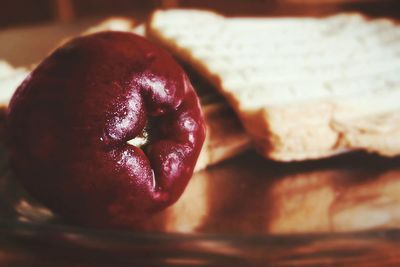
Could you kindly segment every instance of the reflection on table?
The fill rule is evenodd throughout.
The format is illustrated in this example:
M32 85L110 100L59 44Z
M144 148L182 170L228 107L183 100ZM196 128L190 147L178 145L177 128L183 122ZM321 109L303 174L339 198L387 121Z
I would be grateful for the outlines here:
M343 232L400 227L400 159L385 159L361 153L355 153L324 160L301 163L284 164L265 160L250 151L242 156L195 174L179 201L171 207L137 226L137 229L152 232L213 233L267 233L278 234ZM14 185L13 201L17 219L22 221L47 222L54 220L54 215L40 205L34 203L13 181L7 186ZM10 199L10 193L6 193L4 197Z

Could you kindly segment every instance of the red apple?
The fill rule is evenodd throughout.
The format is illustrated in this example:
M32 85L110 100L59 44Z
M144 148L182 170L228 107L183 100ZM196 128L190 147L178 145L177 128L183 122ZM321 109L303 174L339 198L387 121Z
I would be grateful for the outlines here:
M85 225L101 227L133 227L137 222L175 202L181 195L191 176L205 137L205 128L198 98L184 72L168 53L141 37L130 33L114 32L104 32L74 39L58 49L42 62L20 86L12 98L7 115L8 144L12 169L15 175L35 198L69 221Z

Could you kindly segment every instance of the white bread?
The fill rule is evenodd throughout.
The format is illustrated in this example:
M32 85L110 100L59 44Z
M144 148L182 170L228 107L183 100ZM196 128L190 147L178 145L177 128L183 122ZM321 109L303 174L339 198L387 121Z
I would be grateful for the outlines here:
M195 172L201 170L237 155L249 149L251 145L251 139L245 132L236 116L230 107L225 102L215 102L217 103L202 104L202 108L206 124L206 138L195 168Z
M347 151L361 149L387 156L400 155L400 87L400 27L388 19L369 19L357 14L341 14L324 18L228 18L206 11L173 9L154 12L148 27L148 34L191 65L211 81L225 97L238 115L247 131L252 137L259 152L266 157L282 161L300 160L324 157Z
M137 22L130 18L124 17L112 17L102 21L98 24L91 27L86 30L83 34L90 34L103 31L132 31L137 26Z
M15 68L12 67L8 62L4 61L0 61L0 79L12 74L14 72Z
M4 70L0 70L0 108L3 108L7 107L10 100L15 90L19 85L25 79L29 73L29 70L26 68L12 68L10 65L10 68L5 71Z
M89 28L82 33L83 35L95 33L103 31L116 31L131 32L144 36L145 34L145 26L144 24L140 24L135 20L129 17L111 17L107 19L106 19L95 25Z

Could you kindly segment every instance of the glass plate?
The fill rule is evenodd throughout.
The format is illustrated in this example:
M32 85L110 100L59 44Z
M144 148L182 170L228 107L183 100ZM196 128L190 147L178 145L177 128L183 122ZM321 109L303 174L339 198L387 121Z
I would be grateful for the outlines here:
M181 199L175 205L146 222L135 231L90 229L66 224L45 208L30 198L8 170L6 161L3 157L0 198L0 266L247 266L400 266L400 231L395 228L399 225L400 204L397 191L400 181L400 159L384 159L360 153L345 155L331 159L302 163L283 164L267 161L250 152L237 158L195 175Z

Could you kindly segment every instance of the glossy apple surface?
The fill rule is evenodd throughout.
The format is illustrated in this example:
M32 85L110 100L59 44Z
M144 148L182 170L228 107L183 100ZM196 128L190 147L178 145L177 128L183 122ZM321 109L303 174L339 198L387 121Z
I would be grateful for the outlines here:
M58 49L42 62L20 86L12 98L7 115L7 132L11 166L15 175L35 198L69 221L85 225L101 227L134 227L135 223L175 202L181 195L191 176L205 137L204 123L198 99L186 75L170 55L142 37L130 33L114 32L104 32L75 39ZM147 136L147 143L139 146L128 144L129 140Z

